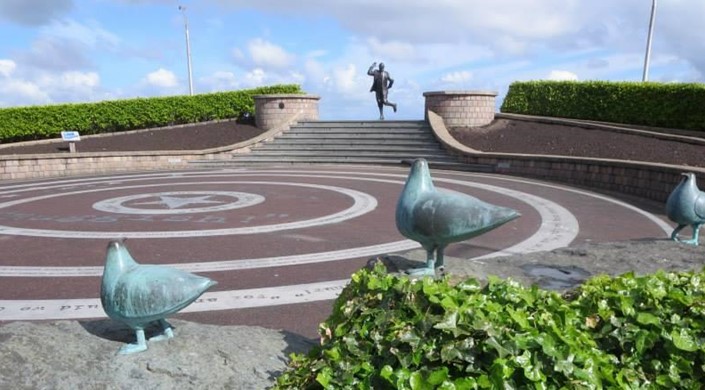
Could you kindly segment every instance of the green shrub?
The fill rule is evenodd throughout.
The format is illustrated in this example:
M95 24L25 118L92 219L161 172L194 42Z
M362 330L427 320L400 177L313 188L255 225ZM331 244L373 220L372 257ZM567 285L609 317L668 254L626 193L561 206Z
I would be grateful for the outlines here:
M502 112L532 115L581 119L659 127L663 127L705 131L705 112L700 108L705 100L705 84L687 83L655 83L591 81L587 82L557 81L512 82L501 108Z
M89 103L5 108L0 110L0 142L10 142L24 140L58 137L61 131L72 130L85 135L198 122L219 119L240 118L254 115L254 95L282 93L303 93L299 85L276 85L245 90L204 94L192 96L179 96L130 99Z
M321 344L306 355L292 355L288 370L278 378L276 389L496 389L533 388L537 389L656 388L699 388L703 380L704 333L703 302L705 287L702 273L659 274L641 277L628 274L616 278L596 277L565 298L555 293L491 277L484 287L473 278L452 286L447 279L435 281L429 278L413 281L407 278L388 275L380 263L373 269L356 272L335 303L332 315L320 326Z

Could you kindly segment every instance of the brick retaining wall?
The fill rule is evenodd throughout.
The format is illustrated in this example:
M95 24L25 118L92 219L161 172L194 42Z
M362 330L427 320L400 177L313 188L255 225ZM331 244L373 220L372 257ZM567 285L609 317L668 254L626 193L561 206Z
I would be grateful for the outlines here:
M454 127L474 127L487 125L494 120L496 92L488 91L436 91L423 93L425 100L425 112L431 111L436 113L443 118L447 126Z
M495 165L497 173L549 180L574 185L617 192L649 199L660 202L665 202L668 196L680 181L682 172L692 172L696 174L699 181L705 183L705 169L701 168L653 163L564 156L515 154L507 153L486 153L472 149L460 143L451 136L442 117L430 110L427 115L435 136L447 149L466 163Z
M306 120L315 121L319 119L319 114L318 103L321 97L310 95L284 94L274 94L270 95L255 95L255 120L257 127L264 130L268 130L280 125L293 115L298 114L301 121Z

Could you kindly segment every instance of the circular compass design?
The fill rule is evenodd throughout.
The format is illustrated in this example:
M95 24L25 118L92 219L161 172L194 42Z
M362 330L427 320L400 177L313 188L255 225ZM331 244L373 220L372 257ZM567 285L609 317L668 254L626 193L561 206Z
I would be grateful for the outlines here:
M252 206L264 202L265 198L260 195L242 192L222 191L174 191L168 192L148 193L107 199L94 204L93 209L112 213L149 215L162 214L182 214L224 211Z

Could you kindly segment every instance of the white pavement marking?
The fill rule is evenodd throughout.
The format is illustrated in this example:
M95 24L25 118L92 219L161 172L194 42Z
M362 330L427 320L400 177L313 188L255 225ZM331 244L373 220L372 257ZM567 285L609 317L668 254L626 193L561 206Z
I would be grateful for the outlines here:
M436 181L477 188L502 194L527 204L538 212L542 221L540 227L532 236L517 244L494 254L490 254L480 257L485 258L538 251L547 251L569 245L578 234L579 226L576 218L567 210L554 202L527 193L481 183L471 183L441 178ZM419 248L415 241L405 240L386 244L328 252L255 259L232 260L196 263L181 262L172 266L191 272L211 272L298 265L350 259ZM102 272L102 267L22 267L0 266L0 276L25 277L40 277L99 276ZM403 182L383 179L322 175L312 177L382 182L402 185Z
M327 282L276 287L206 293L195 303L183 311L203 311L266 306L334 299L349 280ZM355 248L347 250L292 256L207 263L178 264L174 266L194 272L205 272L214 267L219 268L214 270L244 269L307 263L373 255L392 251L392 247L382 250L385 245L398 245L398 251L419 248L418 244L412 241L406 240L367 248L370 252L364 252L364 248ZM0 320L90 318L104 316L98 299L74 299L68 300L0 301ZM549 248L577 233L577 226L573 224L575 217L561 206L557 209L553 208L554 202L515 190L512 195L518 195L538 211L543 220L538 232L526 240L503 251L511 253ZM1 267L0 276L79 276L100 276L103 267ZM552 188L592 197L616 204L643 215L669 233L671 227L655 216L629 204L594 193L532 181L477 174L463 174L464 177L477 176ZM297 175L310 178L313 173L348 175L343 177L326 176L336 178L401 183L397 181L357 178L349 175L361 175L395 177L406 177L397 174L324 171L308 171L308 175ZM258 176L279 174L293 177L291 170L281 171L240 172ZM437 177L436 181L479 187L486 186L451 180ZM546 234L550 230L562 237L557 241L550 240ZM184 174L183 177L203 177L222 176L209 174ZM506 188L490 186L483 189L497 188L510 197ZM153 174L140 177L162 177L166 179L175 177ZM132 176L123 176L125 181L140 180ZM42 268L49 274L40 275Z
M192 213L217 212L249 207L264 202L266 197L256 194L231 191L170 191L118 197L97 202L92 206L95 210L113 213L145 215L183 214ZM125 206L124 203L144 198L160 198L160 201L133 203L133 206L150 204L167 206L169 209L140 208ZM210 200L213 196L227 197L237 199L231 202ZM216 206L186 208L182 207L191 204L216 204Z
M286 286L205 293L195 302L180 312L198 312L250 308L303 303L335 299L347 284L349 279L332 281ZM99 298L89 299L33 300L16 301L6 300L0 300L0 320L6 321L33 320L102 318L106 316L103 310Z
M352 198L354 202L352 206L342 211L322 217L287 223L264 225L247 227L199 230L167 231L131 231L127 232L115 231L68 231L45 229L31 229L0 225L0 234L40 237L92 239L143 238L207 237L229 235L256 234L311 227L342 222L365 214L376 209L378 203L375 198L362 192L340 187L303 183L287 182L232 181L221 181L217 182L202 182L170 183L170 185L197 185L228 184L248 184L304 187L341 193ZM78 191L60 194L53 194L0 203L0 209L20 204L63 196L123 189L161 186L165 184L152 184L148 185L116 187Z

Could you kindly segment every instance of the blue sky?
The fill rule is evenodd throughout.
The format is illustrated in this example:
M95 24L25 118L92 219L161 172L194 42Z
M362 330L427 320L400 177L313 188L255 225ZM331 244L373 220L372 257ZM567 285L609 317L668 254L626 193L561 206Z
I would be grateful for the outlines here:
M389 100L399 103L399 113L388 115L388 119L419 119L423 117L423 92L442 90L497 90L499 103L511 81L552 79L641 81L651 4L650 0L321 0L0 0L0 107L188 94L184 28L184 15L188 17L191 45L195 93L240 89L279 83L299 83L309 93L321 96L320 109L321 119L375 119L378 114L366 72L372 62L384 62L395 81ZM669 82L705 82L705 0L659 0L657 9L649 80ZM185 15L177 6L186 6Z

